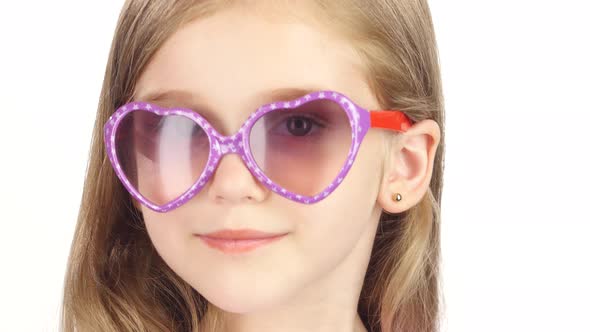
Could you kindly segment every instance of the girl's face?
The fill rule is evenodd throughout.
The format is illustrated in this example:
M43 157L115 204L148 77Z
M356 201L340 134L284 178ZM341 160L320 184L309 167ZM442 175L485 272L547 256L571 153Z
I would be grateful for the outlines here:
M383 146L381 132L370 131L362 144L354 165L343 182L330 196L316 204L306 205L293 202L266 189L249 171L237 154L224 156L211 180L198 195L180 208L161 214L141 206L148 233L159 254L174 271L211 302L225 311L243 313L295 302L318 303L327 294L355 293L361 286L370 254L381 208L376 202L382 172ZM185 107L207 109L206 117L222 135L234 134L251 113L261 105L272 101L292 99L305 92L290 89L315 90L334 90L344 94L368 110L380 107L364 80L360 57L347 42L317 25L289 19L289 14L276 15L276 20L237 7L194 21L176 32L158 51L138 81L135 100L151 101L165 107ZM210 247L197 235L225 229L247 229L288 234L277 241L243 253L227 253ZM148 100L148 96L173 90L157 100Z

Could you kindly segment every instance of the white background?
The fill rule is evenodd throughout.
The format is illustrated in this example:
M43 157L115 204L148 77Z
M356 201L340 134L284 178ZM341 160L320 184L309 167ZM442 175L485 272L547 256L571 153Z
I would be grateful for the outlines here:
M447 112L447 148L442 222L443 274L446 307L443 322L444 331L590 331L590 258L589 175L590 94L589 7L586 1L516 1L430 0L438 40ZM77 216L94 118L112 36L122 2L116 1L3 1L0 5L0 255L0 331L56 331L65 266Z

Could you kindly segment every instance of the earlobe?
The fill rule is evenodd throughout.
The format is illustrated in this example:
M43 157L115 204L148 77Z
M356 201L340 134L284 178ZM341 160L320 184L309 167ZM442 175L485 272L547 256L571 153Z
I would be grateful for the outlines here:
M400 213L410 208L418 203L426 193L429 187L437 148L440 141L440 128L435 121L428 119L416 123L404 133L397 136L391 144L390 150L385 157L387 161L384 168L383 180L378 198L378 202L384 210L390 213Z

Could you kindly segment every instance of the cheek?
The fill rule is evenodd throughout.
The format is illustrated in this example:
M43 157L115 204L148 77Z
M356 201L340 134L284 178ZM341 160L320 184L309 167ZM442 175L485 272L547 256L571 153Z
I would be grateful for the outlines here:
M380 160L379 147L373 144L359 154L355 163L347 176L340 186L326 199L316 204L303 207L299 209L301 218L297 224L297 231L300 252L305 261L302 262L303 266L312 270L316 277L329 272L356 250L368 251L360 255L369 254L378 222L378 214L375 214L375 206L380 183Z
M319 236L331 238L330 242L337 243L341 246L354 246L363 233L377 223L371 217L374 210L380 185L380 174L381 170L379 146L372 141L370 135L359 152L353 166L342 183L329 198L322 202L324 206L317 206L317 223L316 228Z
M189 247L191 239L191 233L183 225L180 218L173 213L162 214L144 209L143 213L146 228L151 241L158 253L170 268L174 271L181 271L186 264L190 254Z
M349 176L330 197L314 206L309 206L305 216L305 221L299 224L297 229L301 237L301 247L308 260L308 264L314 263L317 269L326 271L333 268L350 254L361 241L366 240L374 236L375 227L378 221L371 217L375 205L377 190L377 182L371 182L370 176L359 174L349 174Z

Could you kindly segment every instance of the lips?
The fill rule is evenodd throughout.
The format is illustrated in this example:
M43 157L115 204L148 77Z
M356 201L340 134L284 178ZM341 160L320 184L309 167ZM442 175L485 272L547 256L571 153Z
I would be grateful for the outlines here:
M286 233L271 233L248 229L240 229L238 230L223 230L205 234L196 234L205 244L211 248L219 250L227 254L235 254L247 252L279 240L288 234Z
M286 233L271 233L265 232L249 229L240 229L234 230L227 229L223 230L200 235L208 238L230 240L246 240L267 239L283 235Z

